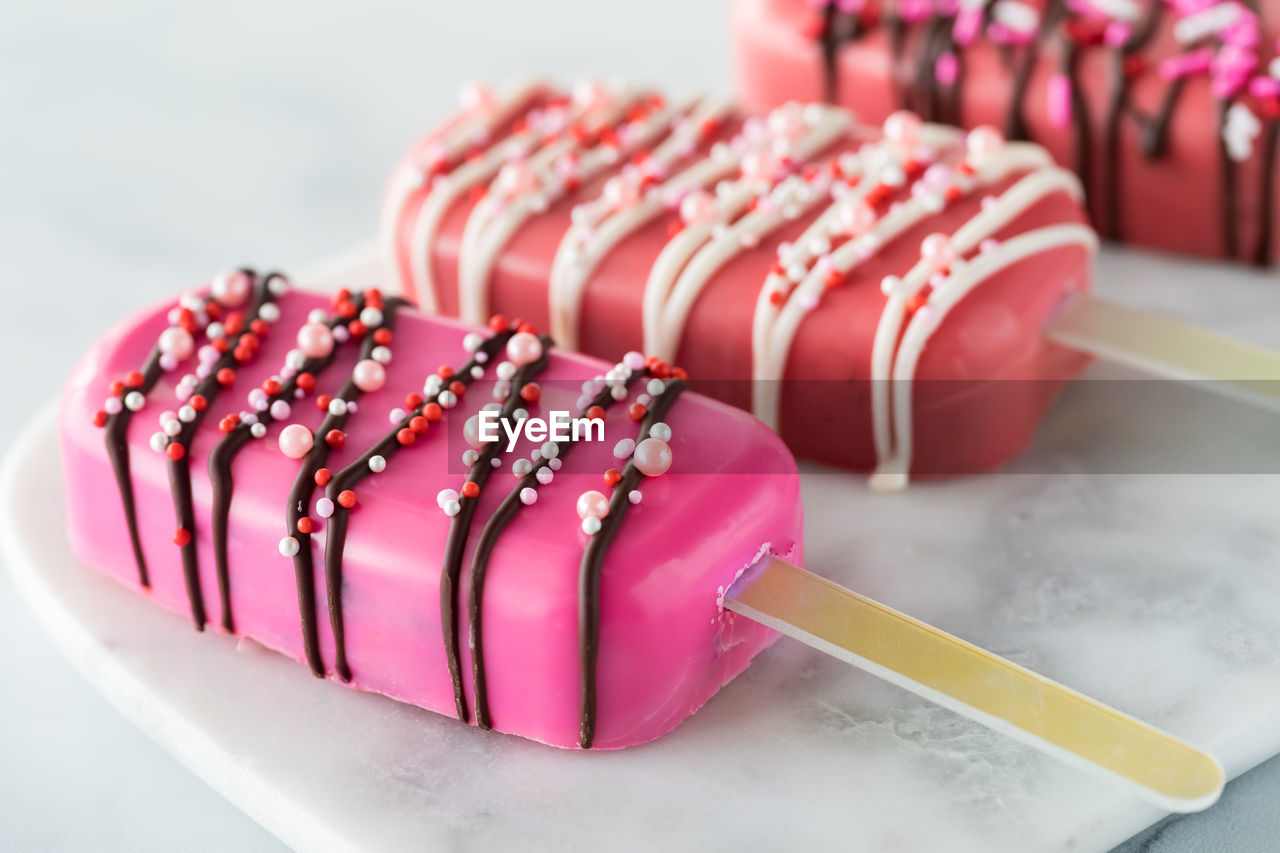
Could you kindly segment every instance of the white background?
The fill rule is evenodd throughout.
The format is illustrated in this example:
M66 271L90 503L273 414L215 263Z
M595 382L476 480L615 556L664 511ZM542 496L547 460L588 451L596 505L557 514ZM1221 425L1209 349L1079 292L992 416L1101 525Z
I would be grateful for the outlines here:
M81 348L108 324L225 266L240 264L293 268L373 234L382 180L403 147L453 107L460 82L536 70L567 80L590 73L616 74L661 83L679 91L732 90L726 3L703 0L614 3L561 2L411 3L136 2L42 4L10 1L0 29L0 290L4 298L0 345L7 397L0 409L0 446L10 440L30 412L57 393ZM131 727L64 663L16 600L6 576L0 579L0 849L275 850L279 844ZM1257 850L1277 833L1273 794L1280 788L1280 762L1273 761L1232 785L1222 803L1205 815L1168 824L1125 846L1134 851Z

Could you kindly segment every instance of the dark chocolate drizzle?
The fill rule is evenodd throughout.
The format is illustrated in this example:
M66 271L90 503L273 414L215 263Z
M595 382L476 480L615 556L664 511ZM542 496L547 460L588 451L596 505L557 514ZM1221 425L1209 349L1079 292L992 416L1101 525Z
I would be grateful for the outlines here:
M105 445L122 502L134 557L137 564L139 584L146 589L150 586L148 569L139 534L131 472L130 451L128 444L128 430L134 412L123 404L119 412L108 416L105 426ZM121 399L134 389L148 395L158 382L162 374L159 348L153 348L142 368L143 382L138 388L126 388Z
M1100 231L1111 239L1123 239L1123 200L1118 192L1121 155L1121 125L1126 116L1138 126L1140 152L1150 161L1166 156L1173 114L1185 88L1185 76L1169 81L1157 113L1146 116L1131 104L1128 66L1152 41L1167 11L1163 2L1152 2L1129 38L1120 46L1101 48L1112 51L1111 83L1101 127L1101 162L1094 165L1088 105L1078 81L1077 65L1082 49L1063 32L1061 38L1062 71L1071 83L1073 167L1089 192L1092 216ZM953 31L954 16L930 15L922 37L912 40L909 26L888 2L880 6L880 21L888 33L890 78L898 94L898 102L929 120L962 125L963 52L955 45ZM1270 117L1259 141L1262 160L1259 193L1259 235L1251 256L1246 258L1239 231L1240 210L1237 165L1230 157L1221 134L1235 96L1220 100L1215 130L1218 148L1220 241L1224 255L1267 267L1274 260L1273 234L1277 202L1275 185L1280 162L1275 149L1280 142L1280 118ZM1059 32L1069 12L1064 0L1048 0L1034 39L1024 46L997 44L1009 66L1014 80L1004 130L1009 139L1031 139L1023 108L1044 45ZM828 102L839 102L839 50L869 30L861 14L841 13L832 2L824 7L817 38L822 66L823 89ZM944 100L934 73L939 56L950 50L959 62L957 80ZM914 45L914 73L905 76L899 71L909 45ZM990 19L992 3L984 5L984 27ZM1184 46L1184 52L1202 48L1203 42ZM1258 3L1244 4L1259 15ZM1092 198L1096 186L1103 198Z
M311 545L312 534L298 531L298 521L305 516L316 486L315 475L327 462L332 450L324 438L332 429L342 430L352 413L344 411L340 414L327 413L316 431L312 448L301 461L301 466L290 492L286 509L286 532L297 539L300 546L293 558L297 591L300 623L306 660L313 674L322 678L325 673L318 640L314 567ZM397 297L388 297L383 300L383 322L378 328L392 329L396 312L408 303ZM363 393L350 377L334 397L350 402L358 399ZM369 358L376 344L372 328L362 339L357 360ZM363 303L363 296L357 294L353 297L358 309Z
M443 639L458 719L466 723L469 719L461 674L457 618L457 589L461 572L463 555L479 501L479 496L472 498L460 494L458 513L452 517L443 553L440 577L440 604ZM547 336L541 336L542 351L538 359L520 367L511 382L512 389L503 404L499 417L501 421L510 422L516 409L525 404L518 391L547 368L552 340ZM501 440L486 444L470 467L467 476L467 482L473 482L482 489L494 470L492 462L502 451Z
M207 618L200 582L198 559L195 541L195 516L190 473L190 449L193 438L223 387L216 376L224 368L237 368L239 364L234 354L237 345L244 335L249 333L252 322L257 319L262 306L274 300L269 285L276 278L285 279L281 273L273 272L259 278L253 270L240 270L255 280L253 296L244 323L244 329L237 333L227 349L213 365L207 376L198 383L191 396L204 396L207 405L201 410L197 411L192 421L184 423L179 434L170 440L170 444L180 443L186 451L179 460L168 459L168 469L177 523L191 535L186 543L180 547L184 576L192 617L197 630L203 631Z
M629 493L636 488L645 477L631 460L623 471L621 481L614 487L609 503L609 510L599 531L590 537L583 554L579 575L579 639L581 674L580 719L579 745L586 750L594 742L597 713L596 671L599 651L600 609L599 596L601 571L609 548L619 529L630 506ZM683 379L668 379L662 393L652 400L638 432L637 444L648 436L653 425L663 420L678 396L688 388Z
M469 630L469 644L472 651L472 667L475 713L477 726L486 730L492 728L492 720L488 702L482 623L484 586L490 559L499 537L524 506L520 496L525 488L537 489L540 484L537 478L538 471L549 466L550 460L543 457L522 477L495 510L482 529L475 546L469 580L467 603ZM591 407L596 406L606 410L615 403L611 388L605 388L578 414L583 418ZM556 443L559 450L556 458L565 459L577 442L571 439ZM650 375L646 369L632 374L629 384Z
M423 410L431 401L425 401L410 412L382 438L356 460L334 475L328 484L326 494L334 503L334 513L328 521L325 554L326 589L329 613L335 644L335 672L342 681L351 681L351 671L347 660L342 605L342 562L350 511L337 502L341 491L352 489L371 473L367 463L376 454L389 461L401 448L396 435L400 429L407 428L412 418L422 414ZM489 362L506 344L513 332L509 330L495 334L484 340L477 352L484 352ZM483 365L473 357L451 377L468 386L473 381L472 368Z

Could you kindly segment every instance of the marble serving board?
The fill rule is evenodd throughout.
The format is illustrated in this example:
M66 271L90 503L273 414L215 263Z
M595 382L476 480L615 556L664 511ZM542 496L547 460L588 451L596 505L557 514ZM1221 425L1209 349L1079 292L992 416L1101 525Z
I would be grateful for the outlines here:
M610 753L567 752L470 728L440 716L314 679L305 668L249 641L206 634L78 562L65 543L54 412L40 414L8 453L0 490L0 536L19 591L71 660L127 715L210 784L290 845L303 850L586 849L732 849L1023 851L1106 850L1162 816L1158 811L1104 779L1068 767L785 638L674 733L648 746ZM1061 398L1029 453L1004 474L917 485L899 495L872 494L860 476L804 465L807 567L1013 659L1212 751L1232 778L1280 750L1280 483L1276 431L1204 395L1186 406L1190 428L1170 431L1117 416L1117 387L1101 381L1078 384ZM1275 276L1204 265L1162 280L1176 262L1108 252L1102 264L1113 292L1279 348L1280 283ZM297 277L318 287L376 282L376 260L364 248ZM1190 452L1212 442L1271 462L1271 473L1248 473ZM1116 472L1132 457L1146 460L1138 472ZM1129 378L1098 367L1095 380Z

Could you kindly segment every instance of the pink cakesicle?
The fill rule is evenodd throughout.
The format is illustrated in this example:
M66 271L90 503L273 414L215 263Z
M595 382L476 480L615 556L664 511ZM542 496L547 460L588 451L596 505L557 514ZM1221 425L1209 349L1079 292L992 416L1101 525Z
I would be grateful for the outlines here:
M986 124L1045 146L1061 164L1078 172L1087 190L1093 222L1105 237L1156 249L1271 264L1280 251L1280 0L1179 2L1172 0L974 0L913 6L879 0L735 0L732 26L741 95L749 109L766 110L795 99L827 101L850 107L863 121L878 122L898 109L911 109L930 119L970 128Z
M892 489L914 476L948 476L996 469L1025 447L1060 386L1086 366L1087 357L1045 340L1042 325L1069 296L1088 289L1096 237L1085 223L1080 183L1036 144L1007 143L998 129L984 126L966 134L899 111L874 128L856 123L846 111L820 104L790 104L753 117L714 97L675 102L641 88L590 86L590 100L533 80L494 89L479 107L466 109L412 149L393 173L384 202L381 238L388 280L426 309L480 323L494 309L549 329L560 345L611 360L637 349L686 366L704 392L757 414L799 455L877 474L875 484Z
M85 354L63 395L61 421L69 536L78 557L196 622L244 635L353 686L557 746L623 747L656 739L690 716L776 637L773 631L723 609L724 590L762 554L800 559L801 512L795 463L780 439L750 415L686 389L685 371L631 352L615 365L555 349L531 327L495 318L487 329L429 317L376 290L327 298L289 288L286 278L241 270L165 306L144 311L115 328ZM525 430L514 443L483 441L482 418L551 418L557 410L598 420L596 429L550 438Z

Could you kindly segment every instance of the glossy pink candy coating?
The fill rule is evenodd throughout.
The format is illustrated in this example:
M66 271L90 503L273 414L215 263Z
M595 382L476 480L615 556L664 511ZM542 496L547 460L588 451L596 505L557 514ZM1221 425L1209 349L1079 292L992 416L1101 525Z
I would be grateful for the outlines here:
M604 564L597 747L618 748L656 739L693 713L777 636L771 630L720 610L717 596L763 550L800 562L801 511L795 462L777 437L749 415L690 392L679 399L665 419L672 427L675 461L668 474L643 482L644 504L630 508ZM452 715L454 702L442 644L439 605L439 559L451 521L435 503L438 491L462 487L462 424L480 405L491 400L491 369L443 420L358 486L344 555L344 613L354 686ZM622 403L607 412L605 441L580 444L500 537L489 569L484 616L490 698L495 728L566 748L576 746L579 729L578 572L585 542L575 505L584 490L599 488L615 442L637 432ZM168 302L125 321L87 351L64 390L60 421L70 543L80 559L137 589L138 583L119 494L104 448L104 432L90 423L110 381L140 366L167 322ZM288 495L300 465L278 451L279 424L249 443L235 460L230 524L230 592L238 631L297 660L303 656L293 564L278 552ZM385 416L439 364L461 365L468 357L461 342L471 327L406 310L399 314L386 386L364 396L328 466L336 471L354 460L390 429ZM148 448L155 421L143 412L131 420L129 443L140 528L152 581L149 598L185 616L189 611L178 548L173 545L174 513L165 456ZM216 422L242 402L232 388L214 400L189 449L201 585L211 621L220 619L210 528L209 452L220 438ZM327 299L295 289L280 299L282 317L254 360L238 369L237 386L256 387L277 370L311 309L327 307ZM587 357L553 351L532 416L554 409L575 411L581 383L612 366ZM517 484L508 456L481 494L471 545L484 521ZM356 347L348 345L317 381L323 392L340 386L353 366ZM190 368L184 363L149 395L149 409L178 409L171 378ZM334 649L321 590L317 593L321 655L331 669ZM313 431L324 417L309 400L295 406L294 420ZM328 523L314 511L316 573L323 591L322 548ZM462 672L471 673L465 606L462 618ZM522 439L515 452L527 459L535 446ZM173 631L192 630L185 619L172 622Z

